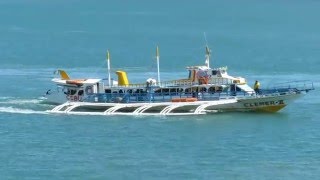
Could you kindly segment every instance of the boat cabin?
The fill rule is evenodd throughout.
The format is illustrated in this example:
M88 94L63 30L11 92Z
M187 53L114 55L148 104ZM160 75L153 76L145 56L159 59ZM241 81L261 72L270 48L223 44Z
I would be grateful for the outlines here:
M193 83L204 84L223 84L227 85L232 84L246 84L246 80L244 78L240 77L235 77L228 75L227 71L227 67L213 68L215 69L210 68L206 66L189 66L191 67L186 67L189 72L189 74L188 79L192 81Z

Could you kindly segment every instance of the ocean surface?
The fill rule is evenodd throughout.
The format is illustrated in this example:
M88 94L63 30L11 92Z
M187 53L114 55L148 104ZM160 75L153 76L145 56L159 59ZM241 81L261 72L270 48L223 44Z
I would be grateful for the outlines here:
M111 1L95 0L88 1L82 0L0 0L0 179L246 179L318 179L320 175L320 99L319 95L320 77L320 10L320 1L312 0L272 0L268 1L252 0L233 0L163 1L143 0L136 1L126 0ZM186 66L204 64L204 56L206 43L212 50L211 67L228 66L229 75L245 77L251 85L256 80L260 81L263 88L277 83L298 80L309 80L314 82L315 89L277 113L219 113L208 115L186 116L89 116L53 115L45 112L55 106L42 104L40 98L46 91L54 86L51 82L55 69L65 69L71 77L82 78L106 77L106 51L110 50L112 71L126 70L131 82L143 82L150 77L156 77L155 49L158 44L160 51L161 80L167 80L187 77Z

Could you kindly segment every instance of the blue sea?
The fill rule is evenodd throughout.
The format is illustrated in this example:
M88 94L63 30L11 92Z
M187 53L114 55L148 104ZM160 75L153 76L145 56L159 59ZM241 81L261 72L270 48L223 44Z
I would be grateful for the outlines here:
M320 175L320 99L319 95L320 77L320 10L320 1L314 0L227 0L223 1L213 0L184 1L124 0L113 1L97 0L0 0L0 179L245 179L318 179ZM55 69L65 69L73 78L107 78L106 59L107 49L111 54L112 77L116 70L126 70L131 82L143 82L148 78L157 76L156 72L155 47L160 46L160 67L162 81L187 77L186 66L204 64L204 56L206 43L212 50L212 58L210 63L212 67L228 66L229 75L245 77L251 85L258 79L263 87L271 86L275 83L299 80L310 80L314 82L315 89L277 113L219 113L208 115L186 116L92 116L57 115L45 113L54 106L42 104L38 98L55 85L51 82Z

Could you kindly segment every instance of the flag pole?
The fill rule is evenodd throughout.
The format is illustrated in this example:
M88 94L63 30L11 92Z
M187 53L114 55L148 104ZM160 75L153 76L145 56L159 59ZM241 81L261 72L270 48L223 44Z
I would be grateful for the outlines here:
M209 48L207 44L206 46L206 52L205 59L206 57L205 64L206 64L209 69L210 67L210 53L211 53Z
M159 60L160 56L159 55L159 48L157 45L156 49L156 53L157 67L158 82L159 87L160 85L160 75Z
M204 31L204 36L206 43L206 47L204 48L206 48L205 63L207 66L207 68L210 68L210 59L211 51L208 46L207 37L206 39L206 34Z
M111 75L110 72L111 74L110 69L110 54L108 49L107 51L107 61L108 75L108 83L110 88L111 86Z

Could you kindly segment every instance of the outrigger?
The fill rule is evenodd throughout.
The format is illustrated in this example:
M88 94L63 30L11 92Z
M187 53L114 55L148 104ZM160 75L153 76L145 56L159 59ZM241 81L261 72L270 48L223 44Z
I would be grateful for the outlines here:
M57 71L61 78L54 78L52 81L58 85L55 91L48 91L45 96L47 102L60 104L48 112L56 113L79 114L106 115L178 115L205 114L214 112L235 111L253 111L276 112L283 108L293 100L299 97L309 91L314 89L313 83L308 81L295 82L284 84L269 89L261 90L258 94L249 86L244 78L240 77L235 77L228 75L226 67L218 68L210 68L209 63L210 51L206 45L206 54L205 65L201 66L191 66L186 68L189 72L188 78L168 81L160 81L159 62L159 50L157 46L156 55L158 67L158 81L151 78L147 79L145 83L137 84L130 84L125 71L117 71L118 81L111 79L110 70L110 55L108 50L107 56L108 66L108 79L70 79L66 72L62 70Z

